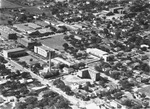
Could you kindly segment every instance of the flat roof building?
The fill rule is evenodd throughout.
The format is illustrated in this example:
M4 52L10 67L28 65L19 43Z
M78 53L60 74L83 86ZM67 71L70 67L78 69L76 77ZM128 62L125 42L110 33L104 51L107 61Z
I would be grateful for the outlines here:
M104 58L105 62L106 61L107 55L108 53L99 49L95 48L87 48L86 52L90 54L100 58Z
M36 47L37 42L27 38L19 38L18 37L17 42L28 48L34 48L35 45Z
M93 79L91 80L96 81L100 79L100 72L98 72L89 68L85 69L84 69L78 72L77 73L78 76L84 79Z
M16 49L3 50L3 55L4 57L9 58L9 57L12 58L22 56L28 54L24 51L26 50L22 48L14 48Z
M48 27L49 25L49 24L43 21L37 21L34 23L43 27Z

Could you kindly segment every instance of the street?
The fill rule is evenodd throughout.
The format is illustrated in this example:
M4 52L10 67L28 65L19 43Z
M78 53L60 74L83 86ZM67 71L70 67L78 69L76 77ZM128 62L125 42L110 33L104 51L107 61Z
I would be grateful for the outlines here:
M56 92L61 95L65 98L70 101L71 104L75 105L79 104L80 106L80 103L84 102L83 101L79 99L75 98L77 97L67 95L67 94L60 89L54 86L52 82L50 81L52 80L47 80L43 78L38 75L37 75L34 73L29 69L23 67L19 64L16 62L12 60L10 60L9 63L19 70L26 71L24 72L29 72L33 79L34 78L36 79L40 82L42 82L40 83L44 85L48 86L46 85L50 86L49 89L55 92Z

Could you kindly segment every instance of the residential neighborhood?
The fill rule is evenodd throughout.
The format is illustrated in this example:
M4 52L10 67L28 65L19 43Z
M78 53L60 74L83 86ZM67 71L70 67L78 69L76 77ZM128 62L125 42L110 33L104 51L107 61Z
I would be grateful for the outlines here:
M0 0L0 109L150 109L150 0Z

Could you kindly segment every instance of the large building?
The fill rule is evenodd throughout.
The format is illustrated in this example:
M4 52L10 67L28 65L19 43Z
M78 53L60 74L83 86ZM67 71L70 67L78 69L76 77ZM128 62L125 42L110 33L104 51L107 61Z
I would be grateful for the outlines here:
M17 42L28 48L34 48L35 45L36 47L37 42L27 38L19 38L18 37Z
M0 26L0 32L1 36L5 39L17 39L17 35L16 35L15 31L10 28L6 26Z
M103 58L106 62L107 56L108 53L99 49L95 48L89 48L85 51L88 53L99 58Z
M42 27L34 23L23 23L21 24L17 24L13 25L13 27L20 31L26 33L30 33L28 32L33 31L41 28Z
M51 55L54 55L54 51L51 49L47 47L43 46L34 46L34 52L46 58L50 57L49 56L49 51L53 51L53 54Z
M13 58L26 55L27 54L23 48L14 48L16 49L3 50L3 56L7 58Z
M87 68L89 69L84 69L78 72L77 73L78 76L84 79L92 79L94 81L98 81L100 78L100 73L94 70Z

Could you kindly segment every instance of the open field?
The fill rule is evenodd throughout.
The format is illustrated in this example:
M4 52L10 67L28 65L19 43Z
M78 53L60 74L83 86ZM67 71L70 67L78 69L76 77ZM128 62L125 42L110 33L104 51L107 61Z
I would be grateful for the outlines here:
M41 43L51 48L59 50L63 50L63 46L61 46L65 43L68 43L63 39L64 37L64 35L58 35L54 36L50 38L44 39L40 41Z
M18 5L5 0L0 0L0 8L19 8L22 7Z
M141 92L145 94L150 97L150 86L148 86L143 88L139 90L137 91L140 92Z
M31 63L34 63L38 62L42 64L43 64L43 62L38 60L38 59L35 58L30 55L26 55L28 56L19 57L20 62L21 61L25 61L29 66ZM29 60L32 59L32 62Z

